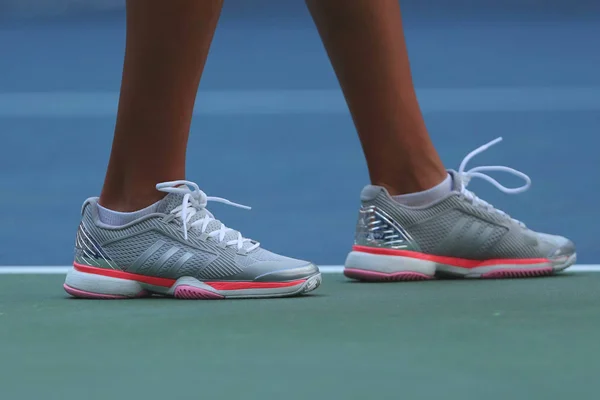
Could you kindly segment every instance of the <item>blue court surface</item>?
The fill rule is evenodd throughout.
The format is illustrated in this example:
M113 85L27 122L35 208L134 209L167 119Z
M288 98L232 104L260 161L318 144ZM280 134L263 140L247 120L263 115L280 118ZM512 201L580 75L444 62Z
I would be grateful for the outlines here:
M505 195L484 182L473 181L472 188L482 197L537 230L559 233L572 238L577 243L580 264L599 264L600 132L600 6L595 1L456 1L405 1L404 16L414 77L430 132L448 167L455 168L469 151L501 135L505 141L473 160L474 165L507 165L529 174L533 182L531 190L521 195ZM200 89L189 149L188 178L197 181L206 193L253 206L250 212L216 204L211 208L227 224L241 230L245 236L259 239L267 249L329 265L341 265L352 242L360 189L367 183L367 172L359 144L334 75L303 2L266 0L252 1L233 0L226 3ZM119 1L94 1L89 4L69 0L37 1L0 0L0 234L0 265L59 266L69 265L82 200L99 193L110 149L124 49L124 14ZM510 176L497 176L506 184L521 184Z

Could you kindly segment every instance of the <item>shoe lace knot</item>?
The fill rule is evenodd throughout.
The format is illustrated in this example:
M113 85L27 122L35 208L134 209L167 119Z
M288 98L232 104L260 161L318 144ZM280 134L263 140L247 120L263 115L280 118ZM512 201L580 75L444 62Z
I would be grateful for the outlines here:
M250 210L251 207L232 202L224 198L208 196L202 191L196 183L184 180L166 182L157 184L155 189L167 193L173 193L183 195L181 204L169 212L182 221L182 230L184 235L184 239L188 241L188 230L193 227L198 227L201 233L205 233L210 237L222 242L227 246L234 246L240 251L246 243L253 243L245 250L249 252L259 247L260 243L251 240L243 237L241 233L225 226L224 224L217 220L206 208L208 202L217 202L244 209ZM218 224L218 228L207 232L207 229L215 220ZM204 211L203 216L191 221L194 216ZM226 241L224 240L229 233L234 233L233 237Z

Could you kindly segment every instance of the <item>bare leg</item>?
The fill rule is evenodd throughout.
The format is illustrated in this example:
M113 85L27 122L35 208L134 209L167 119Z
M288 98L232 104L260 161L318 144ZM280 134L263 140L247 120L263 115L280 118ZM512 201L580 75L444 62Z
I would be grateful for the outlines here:
M429 136L417 100L413 86L398 0L306 0L341 85L359 135L366 158L372 183L387 188L392 195L416 192L428 189L442 182L448 176Z
M103 206L118 211L131 211L140 209L159 200L165 194L155 190L156 183L184 178L186 148L195 99L200 79L222 6L222 0L127 0L127 31L126 50L118 114L111 156L100 202Z

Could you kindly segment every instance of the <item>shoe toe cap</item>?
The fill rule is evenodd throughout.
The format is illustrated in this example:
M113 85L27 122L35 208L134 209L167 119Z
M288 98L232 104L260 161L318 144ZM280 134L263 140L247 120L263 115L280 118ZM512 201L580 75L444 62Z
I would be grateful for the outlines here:
M540 233L539 236L543 245L544 251L550 259L554 259L564 257L568 257L576 253L576 248L574 243L570 240L562 236L552 235Z
M304 279L319 273L318 267L312 263L307 261L282 256L262 250L259 254L244 256L250 258L239 259L237 263L243 265L243 271L238 274L234 279L250 280L254 281L271 282L286 281Z
M566 240L564 240L551 256L551 258L557 258L567 256L567 257L572 255L576 253L576 250L575 245L571 240L564 238L562 238Z
M293 260L298 262L293 265L283 265L272 261L260 263L257 267L257 272L265 271L264 272L256 276L254 280L267 282L272 281L288 281L292 280L305 279L319 273L319 270L317 266L309 262L298 260Z

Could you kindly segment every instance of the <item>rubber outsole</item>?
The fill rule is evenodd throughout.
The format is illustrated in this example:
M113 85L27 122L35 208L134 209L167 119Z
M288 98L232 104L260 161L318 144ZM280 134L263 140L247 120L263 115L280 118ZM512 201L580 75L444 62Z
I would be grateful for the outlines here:
M132 299L148 297L156 295L181 299L206 300L213 300L237 298L266 298L289 297L306 294L318 288L323 281L320 273L308 277L298 285L275 289L265 289L250 291L239 290L219 291L202 282L190 277L181 277L171 288L164 288L154 287L153 289L143 288L140 282L96 276L72 270L67 276L67 280L63 286L64 290L70 295L77 298L113 300L120 299ZM85 286L91 289L85 290L80 286Z
M416 272L406 272L386 273L357 269L344 269L344 275L351 279L368 282L383 282L406 281L420 281L437 279L435 276L430 276ZM555 271L551 268L541 268L535 269L514 270L507 269L492 271L481 275L479 278L484 279L503 279L526 278L549 276L560 271Z
M62 284L64 289L69 295L79 298L98 299L125 299L142 298L151 296L151 293L145 290L143 290L137 294L133 296L115 295L96 293L89 292L82 290L77 289L70 286L66 284Z
M350 268L346 268L344 271L344 275L349 278L362 281L377 282L409 281L429 280L434 278L425 274L414 272L406 272L386 273Z
M485 279L522 278L540 277L545 276L553 275L555 272L554 268L548 267L546 268L535 268L516 270L503 269L499 270L492 271L481 275L480 278Z
M442 277L462 278L471 279L475 278L484 279L502 279L529 278L547 276L558 273L575 264L576 254L565 256L559 260L535 260L530 264L526 264L526 260L506 260L505 264L500 260L494 260L494 264L485 261L472 261L476 265L482 265L472 268L468 268L439 263L424 257L422 259L403 256L396 256L384 254L375 254L357 251L353 251L348 255L343 275L351 279L368 282L414 281L423 280L430 280Z

